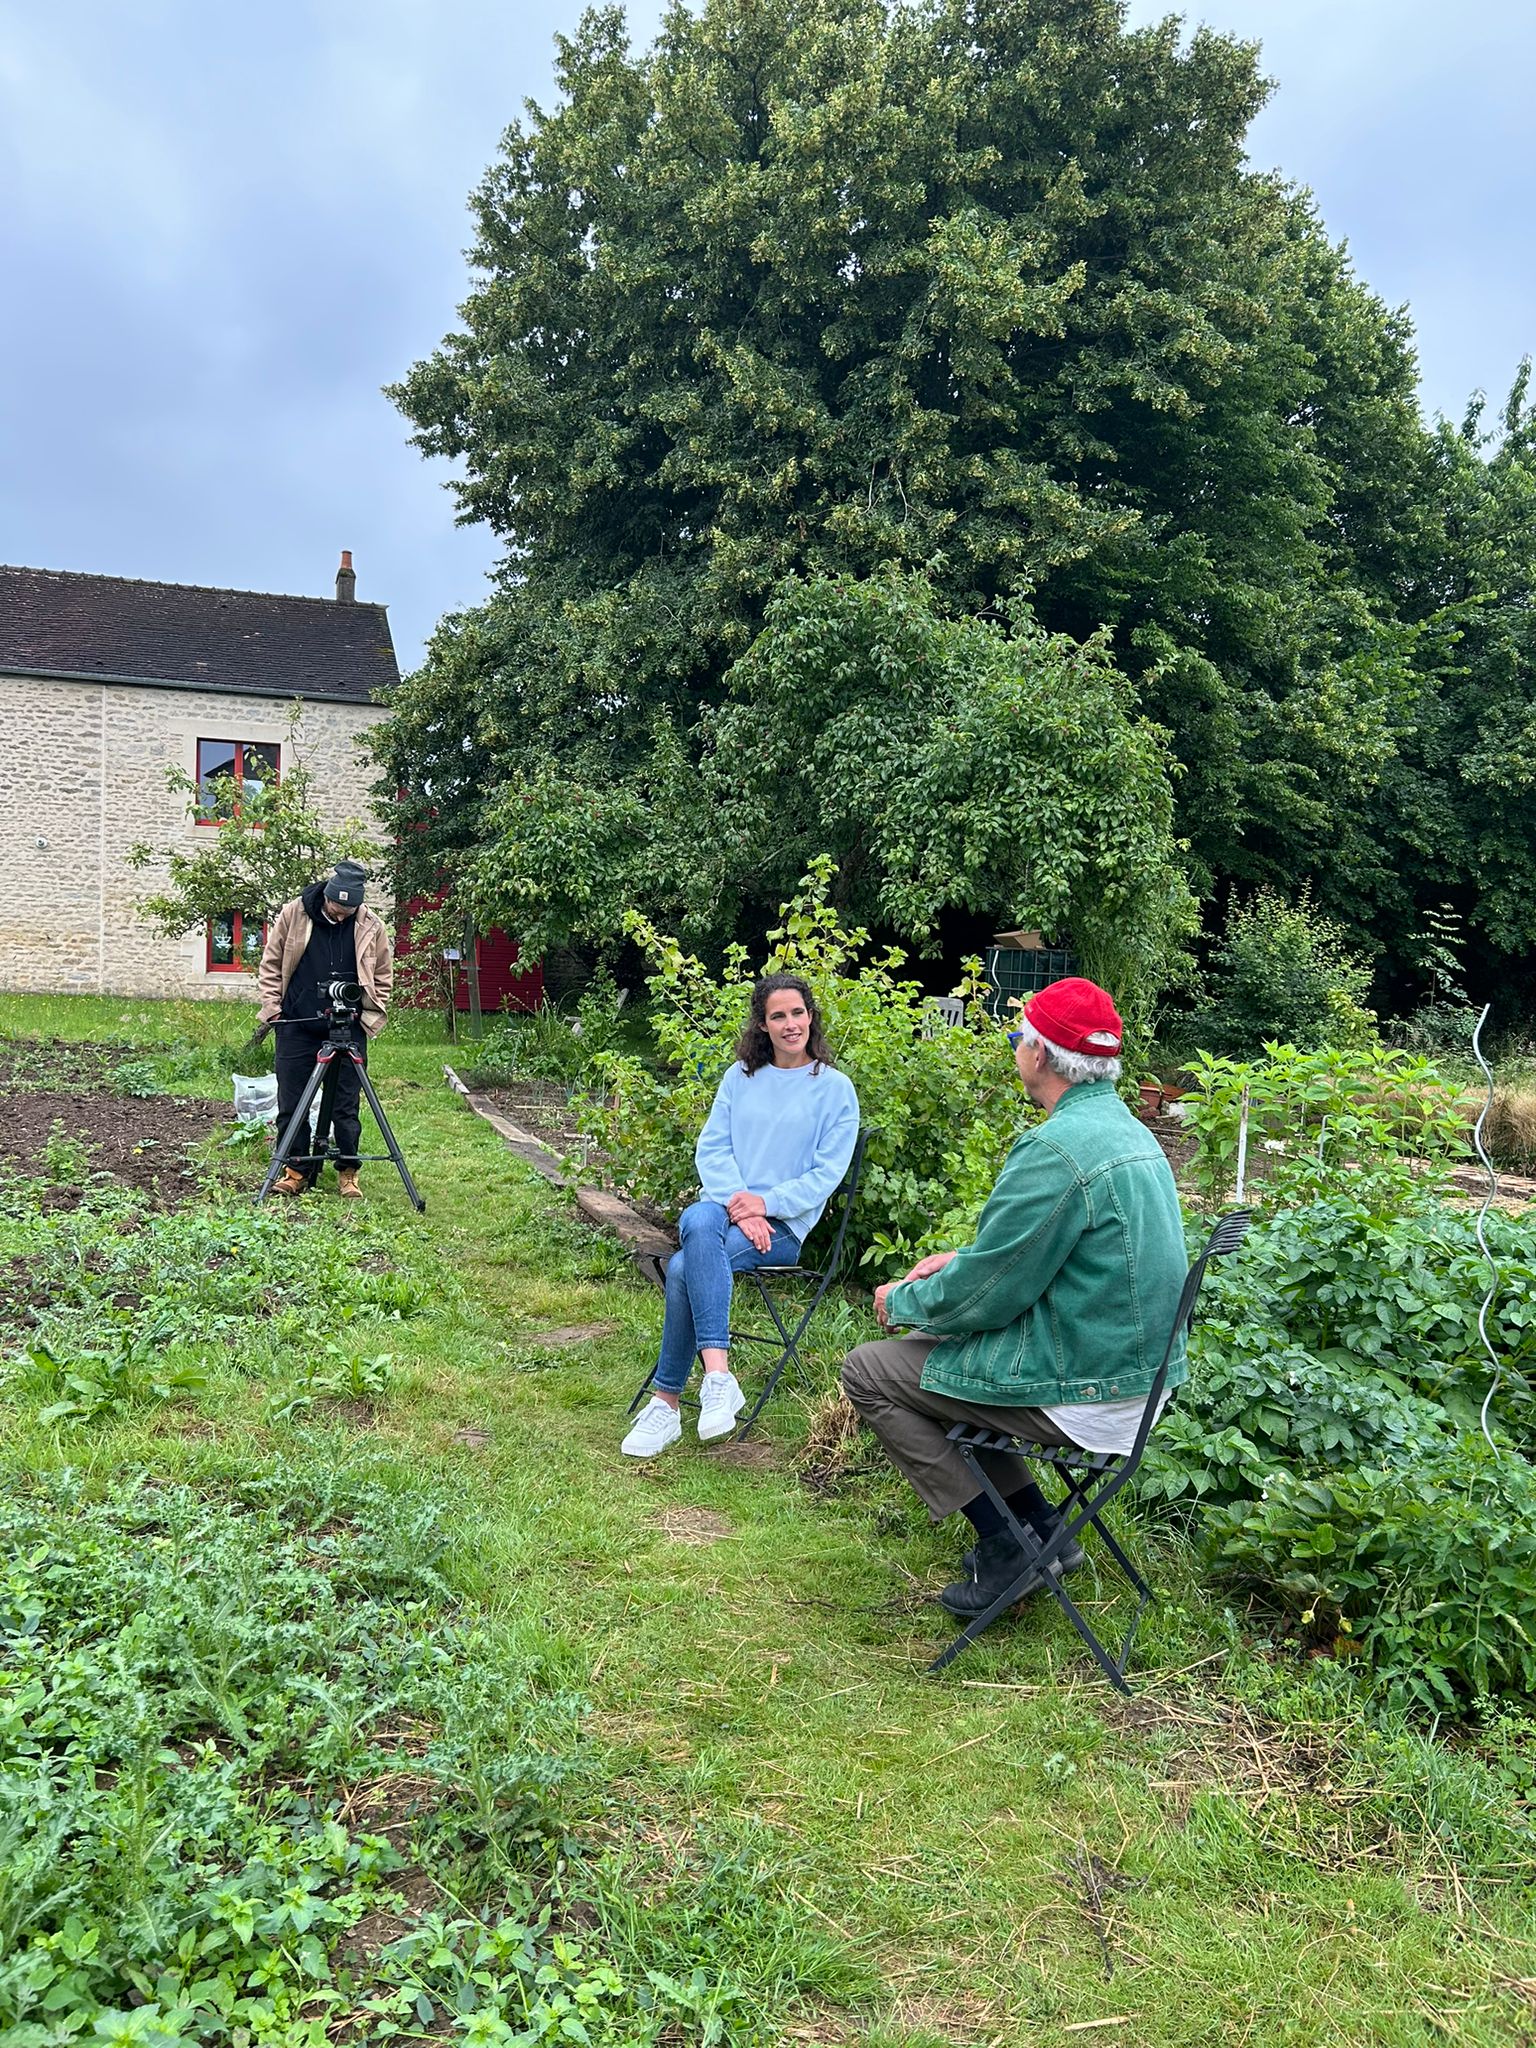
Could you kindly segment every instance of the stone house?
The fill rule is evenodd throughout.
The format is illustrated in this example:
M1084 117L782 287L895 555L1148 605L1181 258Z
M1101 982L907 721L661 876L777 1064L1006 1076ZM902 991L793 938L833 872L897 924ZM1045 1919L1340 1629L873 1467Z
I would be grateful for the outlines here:
M5 735L6 773L0 780L0 990L164 996L248 995L263 936L233 914L177 941L161 939L134 908L153 879L128 867L126 855L135 842L195 846L199 833L219 828L188 816L184 799L167 788L166 769L176 765L201 784L221 775L243 785L283 774L295 701L303 705L297 740L319 809L330 823L369 814L370 767L359 751L359 738L385 714L380 698L399 680L385 606L357 602L350 554L343 554L334 600L203 588L0 565L0 729Z

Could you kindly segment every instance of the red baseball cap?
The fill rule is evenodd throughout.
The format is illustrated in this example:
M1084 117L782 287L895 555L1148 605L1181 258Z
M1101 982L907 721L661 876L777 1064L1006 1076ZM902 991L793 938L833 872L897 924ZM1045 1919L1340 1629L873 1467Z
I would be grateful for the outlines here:
M1023 1006L1023 1015L1036 1032L1061 1050L1091 1057L1113 1057L1120 1053L1124 1026L1107 991L1082 977L1069 977L1054 982L1031 997Z

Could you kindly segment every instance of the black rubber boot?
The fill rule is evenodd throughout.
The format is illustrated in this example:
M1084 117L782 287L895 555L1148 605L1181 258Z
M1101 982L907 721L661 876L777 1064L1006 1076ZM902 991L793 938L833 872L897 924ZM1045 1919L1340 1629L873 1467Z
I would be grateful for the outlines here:
M1086 1553L1077 1538L1071 1538L1055 1561L1053 1567L1053 1576L1059 1577L1076 1570L1086 1563ZM973 1548L964 1553L961 1561L963 1572L968 1575L974 1574L977 1551Z
M1025 1553L1010 1533L1005 1530L981 1539L975 1547L968 1578L947 1586L939 1595L940 1604L951 1614L968 1619L986 1610L1019 1579L1025 1568Z

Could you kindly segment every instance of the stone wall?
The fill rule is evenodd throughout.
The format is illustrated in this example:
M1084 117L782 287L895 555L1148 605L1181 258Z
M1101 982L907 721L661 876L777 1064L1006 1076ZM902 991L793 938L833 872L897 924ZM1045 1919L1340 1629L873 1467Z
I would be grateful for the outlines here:
M316 804L329 825L367 814L371 770L358 754L358 736L385 715L381 706L307 702L295 748L287 731L291 703L252 696L112 683L49 681L0 674L0 729L6 736L5 772L0 777L0 990L162 996L250 996L255 982L245 973L209 969L204 931L173 941L158 938L135 910L136 899L156 887L156 871L135 872L127 866L126 852L136 841L193 848L213 827L195 825L166 783L165 770L175 764L194 776L199 738L270 742L282 747L280 773L298 756L311 773Z

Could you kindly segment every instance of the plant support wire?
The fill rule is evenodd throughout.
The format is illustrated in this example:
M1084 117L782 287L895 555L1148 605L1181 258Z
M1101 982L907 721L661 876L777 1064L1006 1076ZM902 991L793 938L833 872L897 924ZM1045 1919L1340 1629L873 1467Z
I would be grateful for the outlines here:
M1492 1070L1481 1049L1481 1033L1490 1013L1491 1005L1485 1005L1474 1030L1472 1045L1473 1053L1485 1079L1486 1099L1474 1126L1474 1147L1488 1178L1488 1186L1477 1218L1476 1229L1477 1242L1490 1271L1489 1284L1481 1303L1478 1321L1479 1336L1489 1358L1492 1369L1490 1384L1480 1412L1480 1427L1491 1449L1498 1449L1489 1429L1489 1412L1503 1376L1503 1369L1488 1334L1487 1321L1490 1308L1500 1288L1501 1270L1488 1245L1485 1227L1487 1218L1498 1191L1498 1176L1484 1144L1484 1126L1493 1102L1494 1084Z

